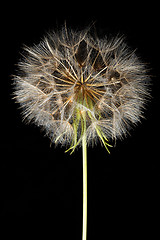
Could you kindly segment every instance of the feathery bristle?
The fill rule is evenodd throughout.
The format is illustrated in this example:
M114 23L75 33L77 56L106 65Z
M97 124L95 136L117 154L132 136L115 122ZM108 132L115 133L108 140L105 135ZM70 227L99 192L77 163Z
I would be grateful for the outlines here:
M130 51L123 38L117 37L110 39L106 38L100 39L92 37L86 29L86 31L78 32L65 28L58 32L53 32L47 35L39 44L32 47L24 47L25 52L22 60L19 64L20 71L19 76L14 77L15 85L15 98L20 104L23 110L23 118L34 123L42 128L50 138L52 142L59 143L63 145L71 145L70 149L75 149L76 146L80 145L84 129L84 117L86 126L87 142L93 144L99 139L107 148L109 139L116 139L125 136L131 125L138 123L143 115L143 109L149 95L148 88L149 78L144 64L140 62L134 51Z

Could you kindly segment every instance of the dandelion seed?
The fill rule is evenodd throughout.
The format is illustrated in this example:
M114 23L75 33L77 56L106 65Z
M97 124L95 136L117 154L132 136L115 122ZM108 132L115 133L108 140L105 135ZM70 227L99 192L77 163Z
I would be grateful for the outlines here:
M67 150L73 152L75 148L82 145L83 155L83 240L86 240L87 228L87 145L91 144L93 146L99 139L109 153L110 141L125 137L131 126L138 123L143 115L143 110L149 95L149 78L145 65L141 63L135 52L130 50L122 37L107 38L99 39L90 35L88 30L80 32L75 32L64 27L61 31L48 34L38 45L24 48L24 56L19 64L20 71L19 76L14 76L15 88L15 98L22 108L23 118L29 122L33 122L40 127L41 127L54 143L69 146Z

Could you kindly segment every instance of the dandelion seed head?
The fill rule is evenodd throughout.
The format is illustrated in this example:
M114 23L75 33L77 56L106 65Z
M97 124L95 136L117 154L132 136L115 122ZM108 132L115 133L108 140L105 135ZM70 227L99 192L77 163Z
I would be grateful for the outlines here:
M84 132L84 118L86 126L87 144L95 144L98 139L105 145L108 140L112 140L126 136L131 126L137 124L143 116L143 112L149 93L149 77L145 66L136 55L135 51L131 51L125 42L124 38L120 37L106 38L100 39L91 35L88 30L80 31L76 31L70 30L65 27L60 31L52 32L45 37L39 44L32 47L24 47L23 57L19 64L19 74L14 77L15 89L14 93L17 101L20 105L22 109L23 119L29 122L33 122L44 130L45 134L50 137L52 142L64 145L69 145L73 148L81 144L81 140Z

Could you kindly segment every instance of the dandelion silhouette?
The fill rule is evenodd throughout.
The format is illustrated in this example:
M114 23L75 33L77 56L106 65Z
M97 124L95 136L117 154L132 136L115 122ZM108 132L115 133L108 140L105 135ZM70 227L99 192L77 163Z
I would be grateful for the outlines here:
M138 123L143 116L143 112L149 93L148 88L149 82L146 67L139 59L136 55L135 51L131 51L126 44L123 37L105 38L101 39L92 36L87 28L83 31L75 31L67 29L66 26L59 31L49 33L39 44L32 47L24 47L23 59L18 64L20 70L18 76L14 76L15 90L14 92L16 100L21 105L23 117L27 122L33 122L44 130L45 134L50 138L53 143L67 146L67 151L73 152L77 146L82 146L83 158L83 228L82 239L86 240L87 232L87 145L94 145L99 139L109 153L110 141L122 138L128 133L130 127Z

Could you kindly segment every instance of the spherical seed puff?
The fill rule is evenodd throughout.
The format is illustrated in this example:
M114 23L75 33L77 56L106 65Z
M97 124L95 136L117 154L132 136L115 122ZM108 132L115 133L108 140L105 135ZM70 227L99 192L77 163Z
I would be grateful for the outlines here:
M32 47L24 47L23 57L19 64L19 74L14 77L15 89L15 97L17 101L21 105L23 118L29 122L33 122L37 125L41 127L50 138L52 142L59 143L66 145L70 144L74 148L81 144L82 136L84 132L84 118L85 120L85 128L87 140L87 144L94 144L98 139L105 145L108 140L113 139L121 138L126 135L130 127L138 123L143 115L143 110L149 94L148 88L150 79L147 73L145 65L139 60L134 51L130 50L122 37L105 38L101 39L90 35L88 29L83 31L73 31L65 27L61 31L49 33L39 44Z

